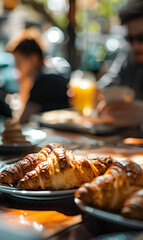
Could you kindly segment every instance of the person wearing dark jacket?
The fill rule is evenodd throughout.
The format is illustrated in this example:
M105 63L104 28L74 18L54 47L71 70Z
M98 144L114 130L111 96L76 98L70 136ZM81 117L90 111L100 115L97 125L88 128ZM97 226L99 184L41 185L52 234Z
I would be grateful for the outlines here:
M16 66L19 72L21 80L20 83L21 86L27 82L27 86L21 90L21 94L26 98L26 104L23 112L20 119L21 123L27 122L32 114L33 114L45 111L60 109L68 107L67 88L68 80L62 77L55 74L49 74L44 64L44 60L43 53L40 47L37 42L33 39L25 39L18 44L13 51L13 53L16 62Z

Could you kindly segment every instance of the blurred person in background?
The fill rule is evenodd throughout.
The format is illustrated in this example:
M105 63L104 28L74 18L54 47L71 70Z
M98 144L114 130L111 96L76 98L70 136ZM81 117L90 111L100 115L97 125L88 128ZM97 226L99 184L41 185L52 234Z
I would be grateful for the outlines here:
M20 93L22 97L24 105L24 109L20 118L20 122L23 123L28 121L31 115L37 113L45 111L53 110L57 109L66 108L68 107L68 101L66 93L68 80L60 76L53 74L48 74L46 67L44 64L44 58L43 53L38 43L33 39L25 39L20 42L17 45L12 51L15 58L16 66L19 72L20 86L21 88Z
M103 88L108 87L112 85L121 86L128 86L132 88L135 92L137 100L130 102L113 102L109 103L109 104L105 102L99 103L98 108L100 112L100 115L103 121L107 122L112 123L119 126L127 126L140 124L143 120L143 100L143 83L143 0L130 0L119 10L119 16L121 20L121 24L125 26L127 30L127 34L126 38L130 46L130 51L126 59L121 53L113 63L111 67L107 73L100 79L98 83L98 87L102 89Z
M4 100L0 99L0 118L2 116L7 118L11 118L12 116L11 111L8 105L9 104L6 104Z

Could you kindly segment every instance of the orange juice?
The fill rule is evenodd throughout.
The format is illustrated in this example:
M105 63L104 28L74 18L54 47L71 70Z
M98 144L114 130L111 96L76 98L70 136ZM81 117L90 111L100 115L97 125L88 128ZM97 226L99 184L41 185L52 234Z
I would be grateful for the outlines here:
M70 82L70 86L73 92L73 98L72 103L73 101L73 107L78 110L82 112L85 115L90 115L95 103L95 99L96 89L95 80L86 78L81 79L79 78L72 78Z

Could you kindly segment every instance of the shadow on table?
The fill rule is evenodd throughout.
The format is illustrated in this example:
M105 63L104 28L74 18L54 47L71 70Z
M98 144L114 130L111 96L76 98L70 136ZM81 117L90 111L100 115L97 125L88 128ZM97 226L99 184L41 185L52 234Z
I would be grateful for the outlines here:
M83 219L83 223L84 225L95 237L98 236L105 234L111 233L122 232L126 232L126 231L130 232L132 231L139 232L139 230L134 229L124 226L119 225L115 223L115 224L110 222L99 219L92 216L86 215L88 214L83 213L82 215Z
M57 211L64 214L68 216L71 216L78 215L80 212L77 206L75 205L73 197L65 198L67 199L51 200L28 200L20 198L15 197L10 195L4 194L2 193L0 196L0 204L2 207L9 208L19 209L28 210L51 211Z

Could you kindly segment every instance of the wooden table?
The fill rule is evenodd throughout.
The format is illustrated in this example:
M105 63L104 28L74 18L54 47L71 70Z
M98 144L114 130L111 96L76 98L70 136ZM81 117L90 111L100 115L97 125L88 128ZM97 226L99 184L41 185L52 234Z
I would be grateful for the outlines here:
M70 240L81 239L86 240L105 233L113 231L113 227L109 223L109 226L105 228L105 223L98 220L96 224L97 228L92 231L89 226L88 222L90 222L87 216L81 215L81 213L75 204L73 198L69 198L61 200L36 201L17 198L6 194L1 193L0 196L0 239L8 239L12 240L17 238L22 239L48 239L59 240L72 239ZM53 130L45 128L40 128L47 132L48 142L51 136L52 143L57 136L61 138L61 142L64 139L66 145L74 149L76 154L85 154L93 152L99 154L110 154L117 158L128 158L141 164L143 164L143 151L124 147L120 148L116 146L123 138L128 136L137 137L141 137L142 132L138 129L123 130L111 136L96 136L88 134L83 134ZM16 154L0 153L0 165L4 160L1 159L5 156L5 159L11 158ZM36 149L32 151L36 151L47 143L45 139ZM70 139L71 141L66 142L66 139ZM76 150L76 149L79 145L80 150ZM25 156L25 153L19 153L24 156Z

